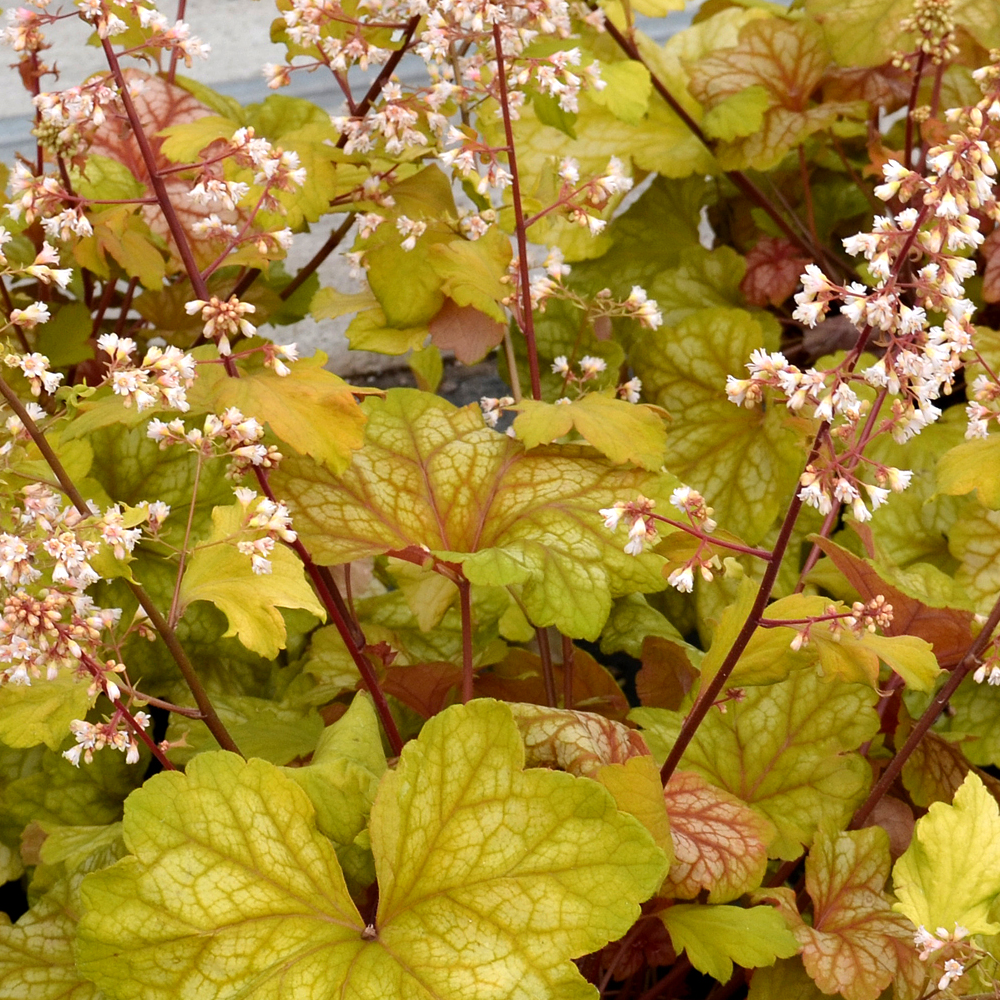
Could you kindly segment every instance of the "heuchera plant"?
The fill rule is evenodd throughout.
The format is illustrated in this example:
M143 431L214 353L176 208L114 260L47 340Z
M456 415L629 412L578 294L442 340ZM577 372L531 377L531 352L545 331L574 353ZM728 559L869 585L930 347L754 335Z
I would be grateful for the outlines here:
M300 72L328 74L344 98L338 115L280 93L246 107L181 74L209 52L175 10L144 0L38 0L9 10L3 36L34 99L36 145L6 171L0 233L3 429L0 450L0 878L11 917L0 922L0 996L14 1000L584 1000L997 997L1000 981L1000 255L1000 5L952 0L708 0L663 47L635 26L683 7L683 0L277 0L272 35L288 56L263 72L276 93ZM407 356L418 389L360 390L298 350L280 328L305 318L349 317L350 348ZM462 365L494 357L509 394L460 409L438 395L446 350ZM62 90L46 29L66 19L105 54L107 69ZM299 232L329 233L315 257L292 274L281 264ZM358 290L319 287L318 266L333 253L345 256Z

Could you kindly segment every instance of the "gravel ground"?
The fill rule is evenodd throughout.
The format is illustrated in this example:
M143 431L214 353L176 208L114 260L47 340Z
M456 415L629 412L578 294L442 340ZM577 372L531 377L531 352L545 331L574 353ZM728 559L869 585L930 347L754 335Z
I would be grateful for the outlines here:
M245 104L265 99L269 93L260 68L267 62L283 62L284 48L269 41L269 27L277 12L271 0L187 0L185 18L195 35L212 46L211 56L182 71ZM322 348L330 357L330 368L357 381L382 372L379 381L405 380L410 372L402 359L364 352L349 352L344 333L348 318L318 322L308 319L282 330L283 341L296 340L305 354ZM45 84L51 89L71 85L106 67L99 49L84 45L89 29L74 17L54 25L46 34L54 46L48 55L61 73L58 82ZM13 66L9 68L2 88L3 100L0 110L0 162L11 162L16 152L30 151L32 107ZM293 74L292 85L280 92L309 99L332 112L341 110L342 97L328 74ZM313 232L297 235L286 265L291 273L311 258L341 218L325 218ZM340 258L335 254L319 269L320 282L347 291L357 290ZM690 22L695 3L690 3L691 10L679 12L642 26L661 41ZM475 396L499 393L498 380L478 386L482 375L466 372L461 380L476 384ZM421 63L404 59L400 67L400 76L419 78ZM56 0L50 10L71 10L69 0ZM160 9L169 13L174 8L168 0L161 0ZM452 365L445 372L445 381L455 378Z

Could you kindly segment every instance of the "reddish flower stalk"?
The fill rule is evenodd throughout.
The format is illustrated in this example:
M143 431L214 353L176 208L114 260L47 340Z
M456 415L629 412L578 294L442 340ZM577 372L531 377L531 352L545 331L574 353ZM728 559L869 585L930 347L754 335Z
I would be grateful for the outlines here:
M499 93L507 146L506 150L512 181L512 198L515 217L515 228L518 250L519 289L521 296L521 323L527 346L529 371L532 397L537 400L541 398L540 378L531 299L526 230L510 113L502 48L502 40L499 24L493 23L493 35L496 54Z
M301 560L328 615L337 628L361 675L363 683L371 693L393 751L398 755L402 749L402 740L372 666L363 650L363 642L357 640L358 630L349 625L346 616L347 610L332 578L326 580L305 546L297 539L291 546ZM159 203L197 298L205 300L212 298L207 285L195 261L191 247L158 170L152 148L142 126L115 53L109 41L103 38L102 44L110 69L119 88L130 124ZM253 467L262 492L273 502L277 502L264 470ZM225 357L224 363L228 376L238 379L239 373L231 357Z

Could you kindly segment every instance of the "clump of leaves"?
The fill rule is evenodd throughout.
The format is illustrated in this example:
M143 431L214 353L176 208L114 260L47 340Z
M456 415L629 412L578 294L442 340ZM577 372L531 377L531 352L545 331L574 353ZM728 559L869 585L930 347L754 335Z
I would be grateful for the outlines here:
M12 902L0 925L0 994L14 998L515 998L800 997L913 1000L993 996L998 987L1000 624L1000 515L996 157L1000 156L1000 12L951 0L811 0L785 7L709 0L662 46L641 30L684 2L341 3L277 0L271 35L287 56L263 72L276 92L298 72L330 72L345 101L337 115L280 93L246 106L178 73L209 49L151 0L89 0L57 13L40 1L10 11L3 35L34 98L36 150L13 164L0 208L3 427L0 451L0 878ZM381 391L348 385L319 353L303 359L282 326L344 316L351 349L406 356L418 388ZM56 91L45 31L63 19L102 49L108 70ZM463 408L439 396L445 351L463 365L490 359L508 390ZM293 275L282 261L305 230L329 234L317 254ZM318 267L339 253L357 289L319 287ZM424 77L396 78L404 55Z

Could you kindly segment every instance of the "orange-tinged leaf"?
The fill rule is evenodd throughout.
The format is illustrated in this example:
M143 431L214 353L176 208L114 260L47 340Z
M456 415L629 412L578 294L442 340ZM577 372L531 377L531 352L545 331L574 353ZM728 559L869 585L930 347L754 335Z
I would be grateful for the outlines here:
M495 664L476 678L475 689L478 696L542 705L548 705L540 657L520 648L512 648L503 662ZM574 708L596 713L611 719L624 720L629 711L629 704L617 681L609 671L584 650L577 648L574 652L573 681ZM561 663L553 663L553 675L556 692L563 693L563 667Z
M719 145L715 151L725 169L752 167L766 169L777 163L787 152L811 133L827 127L841 115L855 109L850 103L829 103L810 108L810 100L831 60L821 29L812 21L770 17L753 21L742 27L736 46L717 50L699 61L692 69L689 86L691 92L708 110L749 87L762 87L769 93L772 105L765 113L762 127L753 133Z
M746 256L747 270L740 287L750 305L763 306L769 305L780 306L796 289L805 265L811 262L809 258L804 258L797 246L788 239L762 236Z
M220 365L203 365L195 388L190 397L192 405L219 412L234 405L245 414L266 422L280 439L302 454L311 456L334 471L343 471L350 463L351 453L362 445L365 415L347 383L323 367L327 356L321 352L293 363L288 375L280 378L272 369L261 367L252 371L244 371L239 378L229 378Z
M915 804L925 808L935 802L945 802L950 804L969 771L974 771L991 794L1000 801L1000 781L989 774L970 764L962 750L962 744L974 742L975 736L957 735L950 739L933 732L928 732L914 749L904 766L902 774L903 784ZM905 739L910 727L906 725L897 735L897 746Z
M502 342L505 328L503 324L473 306L461 306L448 297L438 313L428 324L432 343L440 349L454 351L456 358L464 364L470 365L479 362L495 347Z
M769 822L735 796L707 782L701 775L687 771L675 771L663 791L674 847L674 861L660 894L683 899L695 899L703 889L709 891L709 903L727 902L759 886L767 865L767 844L774 835L774 828Z
M801 956L807 972L825 994L839 993L847 1000L876 1000L897 974L901 959L913 951L913 924L895 912L884 888L890 869L888 838L882 829L873 827L857 831L819 832L806 862L806 886L813 903L813 922L811 927L799 916L791 890L758 894L775 898L802 947Z
M556 625L564 634L594 640L600 633L615 597L628 593L663 589L662 558L650 552L634 558L623 551L624 535L613 536L604 526L598 509L639 493L665 502L675 481L671 477L615 467L589 449L576 446L552 446L526 452L521 444L485 426L478 406L458 409L439 397L413 390L390 390L385 400L367 400L365 442L342 477L307 459L287 457L272 478L277 494L290 502L296 529L321 564L337 564L364 557L403 551L427 552L462 567L470 583L487 586L511 586L535 626Z
M974 616L972 611L961 608L928 605L881 578L877 569L868 561L857 556L828 539L813 539L830 558L866 603L881 594L893 608L892 621L883 631L889 636L907 635L922 638L931 644L938 662L945 668L955 665L964 657L973 639L971 629Z
M699 677L698 669L691 664L687 649L680 644L657 636L646 636L642 646L642 667L636 677L636 689L641 703L645 706L677 710Z
M425 718L429 718L442 710L448 702L449 693L461 686L463 673L462 668L450 663L428 663L387 667L382 684L384 692L398 699Z
M524 742L528 766L553 766L577 776L592 777L603 765L624 762L635 756L649 756L650 752L639 732L613 720L592 713L515 703L510 706Z

